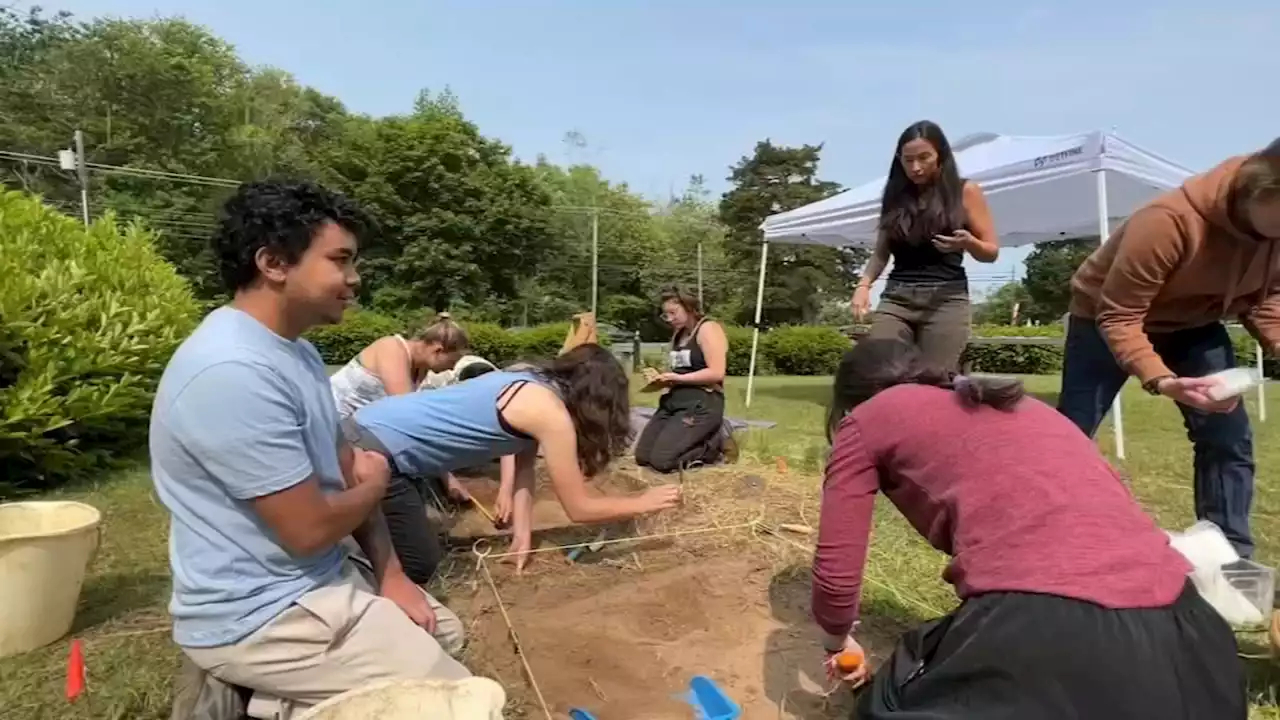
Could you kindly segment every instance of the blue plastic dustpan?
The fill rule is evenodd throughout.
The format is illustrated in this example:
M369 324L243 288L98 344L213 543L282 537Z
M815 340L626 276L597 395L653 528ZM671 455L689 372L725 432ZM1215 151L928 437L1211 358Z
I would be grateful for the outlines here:
M741 715L741 708L733 701L708 677L699 675L692 678L690 682L690 691L684 698L694 709L698 720L737 720Z
M697 720L738 720L741 716L741 709L707 676L695 676L690 681L689 692L680 698L693 707ZM570 720L596 720L592 714L585 710L576 708L569 711Z

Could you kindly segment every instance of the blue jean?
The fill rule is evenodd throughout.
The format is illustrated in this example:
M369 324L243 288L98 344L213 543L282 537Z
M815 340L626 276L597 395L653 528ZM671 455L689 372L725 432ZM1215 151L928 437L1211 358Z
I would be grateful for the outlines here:
M1249 528L1249 513L1253 495L1255 467L1250 423L1243 402L1229 413L1210 413L1178 404L1189 438L1194 445L1193 481L1196 518L1216 523L1242 557L1251 557L1254 547ZM1093 320L1071 317L1065 344L1061 392L1057 409L1092 438L1128 375L1118 364ZM1218 323L1190 329L1149 335L1155 350L1174 373L1188 377L1203 376L1236 366L1234 352L1226 327Z

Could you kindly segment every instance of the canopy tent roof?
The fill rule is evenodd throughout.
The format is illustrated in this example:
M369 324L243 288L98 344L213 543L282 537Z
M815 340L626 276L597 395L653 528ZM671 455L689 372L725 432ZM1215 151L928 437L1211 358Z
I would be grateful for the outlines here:
M1010 136L987 133L965 137L953 147L961 175L981 184L993 214L1003 247L1097 234L1099 200L1094 171L1107 172L1107 213L1112 220L1121 220L1160 193L1178 186L1193 172L1162 157L1138 147L1113 134L1099 131L1082 134L1055 136ZM874 245L885 176L820 201L767 218L761 227L766 242L843 246Z

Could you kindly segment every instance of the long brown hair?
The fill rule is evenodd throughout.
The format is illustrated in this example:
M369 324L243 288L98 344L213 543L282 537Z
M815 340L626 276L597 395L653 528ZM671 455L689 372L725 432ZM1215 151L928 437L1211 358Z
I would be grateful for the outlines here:
M967 219L963 204L963 181L960 176L951 146L940 126L931 121L924 120L912 124L903 131L898 140L882 195L879 232L891 242L901 241L916 245L928 242L937 234L950 234L964 226ZM925 186L917 186L908 176L902 164L901 155L905 144L922 138L936 149L938 165L937 177Z
M1025 395L1023 384L1015 378L965 376L950 370L930 366L925 363L916 345L897 339L868 339L860 341L845 354L837 370L827 420L827 437L831 441L844 417L854 408L882 391L900 384L918 384L953 390L963 402L973 405L985 405L1001 410L1012 410Z
M629 447L632 436L630 409L629 382L625 370L611 352L597 344L581 345L537 367L537 372L557 385L575 428L579 462L585 475L594 476L606 468L612 460L624 454Z
M442 312L437 315L436 321L422 329L415 338L425 343L438 344L443 352L450 354L464 352L470 348L469 336L463 328L452 320L450 314L446 312Z

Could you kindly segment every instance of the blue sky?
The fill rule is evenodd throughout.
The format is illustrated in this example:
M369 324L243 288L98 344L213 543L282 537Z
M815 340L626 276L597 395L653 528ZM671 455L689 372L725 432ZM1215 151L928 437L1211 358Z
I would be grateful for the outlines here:
M1197 170L1262 145L1280 133L1280 58L1273 46L1280 10L1276 0L1014 2L1010 0L921 0L905 4L826 0L646 0L299 1L282 0L46 0L42 5L84 16L181 15L207 27L236 46L248 63L277 66L363 113L386 114L407 111L419 89L451 87L484 133L504 139L523 158L567 159L564 132L577 129L591 146L575 158L593 163L641 193L661 197L698 172L719 192L728 168L765 136L782 143L825 142L822 176L851 187L886 171L898 132L912 121L926 117L939 122L954 139L977 130L1038 136L1112 128L1133 142ZM994 269L1011 272L1024 253L1011 251Z

